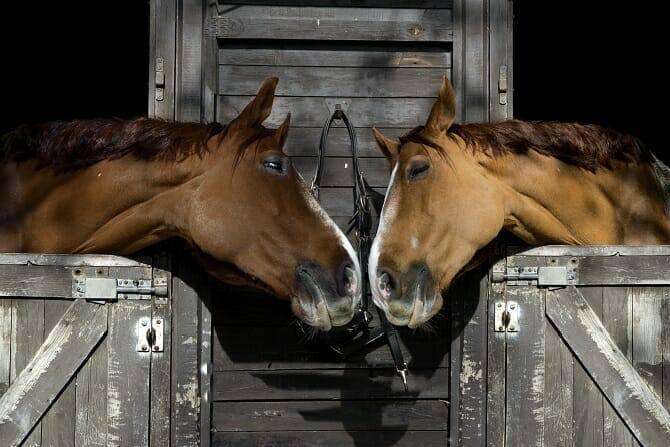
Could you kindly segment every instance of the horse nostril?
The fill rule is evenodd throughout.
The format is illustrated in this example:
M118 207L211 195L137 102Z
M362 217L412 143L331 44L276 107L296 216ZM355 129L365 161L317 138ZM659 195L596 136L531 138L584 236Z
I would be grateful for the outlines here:
M398 285L396 281L391 273L387 271L382 271L378 278L379 284L379 289L383 298L387 300L394 296Z
M337 279L338 293L342 296L348 296L353 295L357 292L358 288L358 277L355 269L350 262L343 263L338 271Z

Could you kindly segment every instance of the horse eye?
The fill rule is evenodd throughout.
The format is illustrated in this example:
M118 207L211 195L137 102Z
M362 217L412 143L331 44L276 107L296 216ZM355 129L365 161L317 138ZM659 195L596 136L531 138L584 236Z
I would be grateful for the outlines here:
M263 164L265 167L270 169L278 171L282 171L282 165L280 162L272 161L265 161Z
M429 163L423 160L412 161L407 171L407 177L409 181L415 180L424 176L428 171L430 167Z
M277 155L272 155L261 162L263 168L272 174L277 175L285 175L288 171L288 165L289 163L287 158Z

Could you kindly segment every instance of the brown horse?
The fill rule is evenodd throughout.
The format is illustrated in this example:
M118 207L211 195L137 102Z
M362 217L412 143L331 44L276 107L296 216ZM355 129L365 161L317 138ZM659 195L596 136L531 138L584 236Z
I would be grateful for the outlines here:
M260 125L271 113L277 78L265 80L257 95L228 126L168 122L154 119L120 120L90 120L22 127L5 136L0 155L0 252L92 253L129 254L167 238L182 237L195 248L206 269L223 282L252 284L267 289L283 299L290 299L295 314L308 324L326 330L349 322L360 299L360 267L351 244L315 200L282 149L288 132L289 116L276 132Z
M455 95L449 82L445 79L425 126L417 128L395 141L374 130L376 140L392 166L392 174L380 221L380 226L371 250L369 273L375 303L384 310L392 323L415 328L430 319L442 306L442 295L456 275L472 265L474 255L493 240L505 228L529 244L670 244L669 199L670 171L634 138L596 126L547 122L531 123L518 121L455 125Z

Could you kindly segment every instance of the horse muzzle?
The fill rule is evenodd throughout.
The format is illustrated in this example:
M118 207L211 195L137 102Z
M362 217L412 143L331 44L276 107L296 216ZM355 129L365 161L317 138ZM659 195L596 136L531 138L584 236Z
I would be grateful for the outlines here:
M374 272L371 279L373 300L376 305L385 312L387 319L396 326L407 326L413 329L426 322L438 312L442 306L443 302L441 294L437 289L429 269L425 264L415 264L401 275L390 268L380 267L378 272Z
M329 272L317 264L311 263L302 263L296 270L297 293L291 299L293 312L305 323L328 332L333 327L344 326L351 321L360 302L361 296L361 272L351 263L345 260L335 272Z

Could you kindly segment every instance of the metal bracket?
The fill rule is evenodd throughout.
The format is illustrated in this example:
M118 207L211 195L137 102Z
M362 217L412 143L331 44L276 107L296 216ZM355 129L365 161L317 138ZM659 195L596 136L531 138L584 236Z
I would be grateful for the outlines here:
M566 266L519 267L507 267L505 270L499 269L492 271L492 282L497 283L505 282L509 285L531 285L535 284L539 287L564 286L577 284L578 278L577 263Z
M501 65L499 69L499 79L498 83L499 93L499 105L506 105L508 101L507 94L508 90L507 69L507 65Z
M155 101L162 101L164 98L165 78L164 63L164 58L156 58L155 63Z
M339 110L346 113L347 112L351 102L351 100L347 98L327 98L325 101L326 107L328 108L329 114L333 115L332 114Z
M88 278L73 271L72 296L75 298L84 298L96 302L103 303L109 300L127 299L132 300L150 300L152 295L164 297L168 296L167 278L157 278L154 282L150 279L127 279L105 278L96 277Z
M494 332L519 332L520 327L519 324L519 306L517 302L511 301L506 303L502 301L495 302L494 311Z
M136 348L138 352L163 352L164 348L163 341L163 334L164 320L161 318L155 318L152 320L147 317L142 317L137 323L137 333L138 339Z

